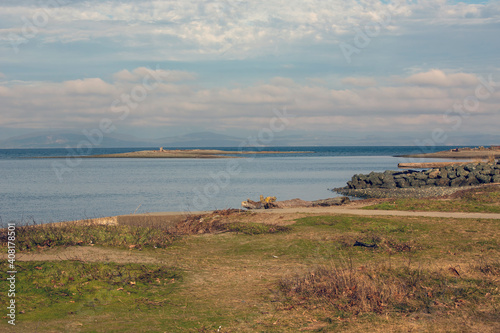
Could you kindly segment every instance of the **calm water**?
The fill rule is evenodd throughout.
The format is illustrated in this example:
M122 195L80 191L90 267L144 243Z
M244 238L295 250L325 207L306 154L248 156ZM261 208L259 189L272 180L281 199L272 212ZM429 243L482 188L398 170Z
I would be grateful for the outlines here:
M327 189L344 186L353 174L397 169L397 163L405 160L391 156L419 151L413 147L271 147L265 150L276 150L315 151L307 154L259 155L253 158L233 159L37 159L33 156L65 156L72 153L64 149L31 150L27 149L0 150L0 216L3 222L18 221L41 223L126 214L165 211L197 211L240 207L240 202L249 198L257 200L260 194L267 196L277 196L278 200L298 198L312 200L337 196ZM124 152L143 149L94 149L92 154ZM435 151L446 149L446 147L435 147Z

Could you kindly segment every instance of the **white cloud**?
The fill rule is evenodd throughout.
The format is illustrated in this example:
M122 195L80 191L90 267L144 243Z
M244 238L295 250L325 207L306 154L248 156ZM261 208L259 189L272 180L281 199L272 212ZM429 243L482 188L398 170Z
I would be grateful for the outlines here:
M478 81L476 76L472 74L462 73L447 74L441 70L433 69L427 72L415 74L405 79L405 82L408 83L419 85L440 86L444 87L465 86L476 84Z
M347 77L341 80L341 82L346 85L350 85L354 86L365 87L373 86L377 85L377 82L375 78L369 77Z
M239 58L272 52L277 45L299 44L304 46L313 43L328 43L334 45L343 39L345 35L355 34L357 29L371 22L384 22L384 34L398 34L413 27L416 22L421 26L439 26L443 24L477 24L498 21L500 12L498 4L467 4L444 1L431 1L384 3L376 1L339 0L335 1L313 0L294 0L216 1L183 0L169 1L101 1L70 2L63 6L51 8L40 8L19 4L6 7L1 6L0 21L10 24L21 32L23 24L21 18L26 17L36 25L37 35L43 43L72 43L78 41L93 41L99 38L136 45L147 44L156 51L166 50L170 59L186 59L186 55L193 59L215 54L227 58Z
M69 94L91 95L94 94L105 95L109 95L115 93L116 91L114 86L105 82L99 78L86 78L88 79L67 81L62 84L65 91Z
M464 85L471 74L459 73L444 75L453 83L459 81L460 85L451 84L415 85L412 80L399 85L355 86L344 89L333 89L314 84L302 85L289 78L279 77L252 86L236 88L212 88L200 87L198 83L188 81L164 82L148 91L147 95L129 103L129 115L122 120L112 107L113 101L118 101L118 106L126 106L127 102L119 98L125 94L131 94L142 81L136 80L136 76L147 71L144 67L129 71L122 71L116 74L114 83L108 83L99 78L93 78L52 83L10 84L0 88L2 99L2 115L0 127L39 127L78 128L96 126L102 118L112 118L117 126L160 127L164 126L221 128L260 129L273 115L273 109L285 106L296 117L290 125L290 129L320 130L357 130L369 128L382 131L428 129L428 127L446 123L444 115L454 104L463 102L466 97L474 95L478 83ZM486 131L499 121L500 91L496 91L493 96L480 101L479 107L473 111L464 126ZM412 77L435 78L427 72L416 74ZM195 74L181 72L180 77L190 77ZM377 78L379 82L391 82L385 78ZM353 77L346 77L347 82L353 81Z
M147 98L136 106L122 123L132 126L188 126L192 123L220 128L261 127L275 106L284 105L297 114L296 126L314 131L318 128L378 128L391 131L391 126L423 127L442 122L443 113L455 103L474 93L479 78L474 73L490 73L497 65L498 45L493 42L500 19L500 4L493 2L485 4L466 4L453 1L405 1L392 3L352 0L257 0L253 1L211 0L134 1L130 0L90 1L69 1L63 6L45 9L30 5L23 1L0 5L0 52L10 55L0 60L0 68L9 68L8 79L0 74L1 117L0 126L57 127L90 126L103 117L112 117L111 103L123 94L129 94L150 75L162 76L162 83L147 93ZM338 46L340 42L353 43L357 33L369 24L379 22L381 31L354 55L352 64L346 63ZM467 126L488 127L498 122L499 97L497 92L490 99L484 100ZM30 19L48 17L19 47L19 54L11 53L12 36L26 37L25 18ZM163 65L176 60L174 72L140 67L157 63ZM85 61L89 66L83 69L73 64ZM489 113L491 118L485 121L481 116ZM142 65L130 70L130 63Z
M195 73L184 71L172 70L152 69L144 67L140 67L135 69L131 72L126 69L113 74L113 78L117 81L139 82L143 82L144 78L149 78L147 79L156 78L161 78L161 82L173 82L190 81L194 80L198 77Z

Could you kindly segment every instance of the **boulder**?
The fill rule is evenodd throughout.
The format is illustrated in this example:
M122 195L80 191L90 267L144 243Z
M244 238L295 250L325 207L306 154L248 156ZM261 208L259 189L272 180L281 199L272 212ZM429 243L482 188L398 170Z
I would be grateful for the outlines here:
M420 173L415 174L415 179L422 180L426 180L428 178L428 174L427 176L424 172L420 172Z
M438 169L431 169L431 170L428 175L429 175L429 178L434 179L438 178L439 174L440 174L440 170Z
M396 178L395 181L396 187L401 188L409 187L410 185L410 184L407 178Z
M439 178L447 179L448 177L448 170L447 172L446 168L442 168L438 171L440 171L439 174Z
M456 173L458 177L467 177L469 173L469 171L464 168L466 167L462 166L459 166L457 169Z
M429 186L435 186L437 182L437 180L432 178L430 178L426 180L426 185Z
M479 185L480 183L480 181L471 173L467 179L466 183L464 184L467 186L472 186Z
M379 187L384 188L388 188L388 189L392 188L396 188L396 183L394 177L392 173L387 173L387 172L383 174L382 185Z
M446 178L441 178L436 180L436 186L450 186L450 180Z
M382 185L382 180L379 173L371 172L368 177L368 181L370 184L375 186Z
M466 184L467 180L465 177L457 177L450 182L450 186L452 187L456 187L463 186Z
M464 170L471 172L475 171L478 168L477 165L473 164L467 164L463 166Z
M480 183L490 183L492 179L493 178L489 175L489 171L487 174L481 173L476 174L475 176Z

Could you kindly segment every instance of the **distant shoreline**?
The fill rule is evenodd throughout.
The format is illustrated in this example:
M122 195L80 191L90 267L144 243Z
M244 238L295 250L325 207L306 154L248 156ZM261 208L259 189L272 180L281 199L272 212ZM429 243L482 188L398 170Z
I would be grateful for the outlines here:
M111 154L90 155L84 156L77 156L81 158L239 158L236 156L226 156L229 155L242 155L265 154L289 154L314 153L310 151L230 151L207 149L166 150L165 150L161 149L162 150L148 150L132 152ZM67 156L48 156L46 157L34 157L37 158L67 158Z
M426 158L434 158L457 159L475 159L484 158L482 159L491 158L500 158L500 146L493 146L489 148L480 147L478 148L459 148L443 151L432 153L415 154L401 155L397 155L394 157Z

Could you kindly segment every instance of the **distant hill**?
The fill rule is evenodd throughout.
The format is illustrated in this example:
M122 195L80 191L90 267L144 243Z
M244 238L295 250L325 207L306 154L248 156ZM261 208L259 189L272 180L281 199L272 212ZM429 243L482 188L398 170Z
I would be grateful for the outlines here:
M120 148L129 147L133 148L150 147L178 148L189 147L235 147L241 144L245 139L208 132L201 132L172 137L168 137L146 140L124 135L108 135L102 138L97 137L91 138L87 138L84 134L75 132L58 132L52 133L46 132L13 137L6 140L0 141L0 148L16 148L20 149L25 148L58 148L77 147L82 141L87 142L91 142L94 147L107 148Z
M171 147L171 148L194 147L236 147L240 145L244 140L243 138L239 138L210 132L199 132L173 137L169 137L161 138L154 141L157 143L167 149Z
M106 136L102 138L96 137L89 139L84 134L78 133L67 133L60 132L56 133L42 133L32 134L14 137L8 139L0 142L0 148L56 148L77 147L82 141L87 142L91 142L93 146L102 148L109 147L117 148L126 147L147 147L156 146L156 143L148 141L144 141L139 139L125 139L112 136Z
M259 132L253 134L254 141L249 143L246 137L238 137L215 133L206 131L156 139L141 139L131 135L116 134L108 135L102 138L88 138L81 132L59 132L41 132L9 138L0 142L0 148L76 148L80 142L94 140L92 146L102 148L141 148L162 147L166 149L173 148L237 147L243 144L249 146L254 144ZM334 133L283 133L275 136L268 146L351 146L396 145L419 146L421 141L425 144L431 140L421 135L412 136L411 134L401 135L362 133ZM451 133L442 145L455 146L485 146L496 145L500 144L500 135L476 134L457 134ZM419 137L423 140L414 140ZM100 144L94 144L95 140Z

